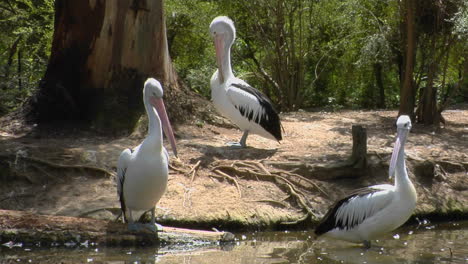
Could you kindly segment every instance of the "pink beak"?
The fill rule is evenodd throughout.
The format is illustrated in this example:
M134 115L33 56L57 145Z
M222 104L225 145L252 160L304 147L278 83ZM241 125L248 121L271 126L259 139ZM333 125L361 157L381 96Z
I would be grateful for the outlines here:
M175 139L171 125L167 115L164 103L162 99L163 98L156 98L152 96L150 98L150 102L156 110L157 111L160 118L163 130L171 145L171 147L175 156L177 157L177 151L176 146Z
M223 83L224 81L223 71L222 66L222 61L224 57L224 36L220 34L216 34L214 38L214 43L215 47L217 64L218 68L218 74L220 78L220 83Z

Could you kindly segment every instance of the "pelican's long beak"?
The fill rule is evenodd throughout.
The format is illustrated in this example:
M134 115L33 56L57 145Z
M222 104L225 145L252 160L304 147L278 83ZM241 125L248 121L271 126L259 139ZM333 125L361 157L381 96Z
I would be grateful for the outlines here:
M405 133L402 131L398 131L397 137L396 140L392 154L389 167L389 178L390 178L394 177L396 166L399 154L402 144L404 144L407 133Z
M224 36L221 34L216 34L214 37L214 43L215 47L217 64L218 68L218 74L220 78L220 83L223 83L224 81L223 71L222 66L224 55Z
M160 98L150 97L150 101L153 106L156 110L157 111L160 118L164 133L168 139L171 145L171 147L175 156L177 157L177 152L174 134L169 120L167 114L163 100Z

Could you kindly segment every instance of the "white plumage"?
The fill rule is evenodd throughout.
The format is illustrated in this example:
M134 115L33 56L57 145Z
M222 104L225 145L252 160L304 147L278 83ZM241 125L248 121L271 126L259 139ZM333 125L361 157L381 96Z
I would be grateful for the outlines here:
M370 240L374 239L397 228L406 222L413 212L416 205L417 195L414 187L406 172L404 145L408 133L411 127L411 122L408 116L402 116L397 120L398 134L390 163L389 174L390 178L396 172L395 185L384 184L372 186L358 190L344 198L336 202L324 217L315 230L316 235L323 235L351 242L363 242L365 246L370 247Z
M210 32L214 39L218 69L213 75L210 83L212 100L216 109L222 114L238 126L244 133L240 142L234 145L246 146L246 140L249 132L271 139L280 141L282 139L281 130L281 123L278 115L269 99L259 91L249 85L244 81L235 77L232 71L230 59L230 50L235 38L235 28L233 22L229 18L222 16L214 19L210 26Z
M151 225L142 226L156 232L155 221L155 206L165 192L167 186L168 176L169 155L163 145L162 131L163 129L170 142L175 155L177 155L175 145L175 141L170 123L167 116L162 98L164 93L159 82L150 77L145 83L143 93L143 98L145 107L148 117L148 134L141 144L132 150L126 148L120 155L117 168L117 190L121 205L124 221L128 221L129 225L129 229L138 230L142 227L134 223L134 220L132 215L132 211L143 211L152 210L152 214ZM128 209L128 216L126 213Z

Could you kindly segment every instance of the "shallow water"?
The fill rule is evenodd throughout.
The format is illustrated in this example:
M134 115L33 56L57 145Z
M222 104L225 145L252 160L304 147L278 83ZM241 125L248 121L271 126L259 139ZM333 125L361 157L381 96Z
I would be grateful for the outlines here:
M159 248L102 248L97 245L87 244L68 248L61 246L54 248L23 247L19 245L4 245L0 247L0 263L122 263L221 263L225 264L232 263L369 263L425 263L468 263L468 221L432 224L426 221L418 226L409 226L401 228L374 242L371 249L365 249L361 246L345 242L322 238L314 240L311 232L264 232L237 234L237 241L226 245L184 246L175 246Z

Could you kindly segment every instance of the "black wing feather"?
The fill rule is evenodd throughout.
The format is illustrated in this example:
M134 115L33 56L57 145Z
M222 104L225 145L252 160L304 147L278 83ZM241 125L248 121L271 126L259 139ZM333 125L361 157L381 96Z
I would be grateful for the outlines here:
M244 91L251 94L257 98L261 106L265 111L264 115L260 116L258 124L275 137L278 141L282 140L281 126L281 122L277 113L268 97L266 96L258 90L248 85L237 83L232 83L231 85ZM240 113L250 121L254 118L254 114L253 110L246 108L242 106L236 106Z
M124 221L126 223L127 223L126 208L126 206L124 196L124 192L123 187L124 189L124 183L125 179L126 169L123 169L122 176L122 177L120 180L121 190L119 199L120 199L121 210L123 215Z
M125 223L129 222L128 221L126 214L126 207L124 195L124 185L126 173L127 169L125 168L126 169L122 169L122 177L119 179L120 187L121 185L119 197L121 208L122 213L124 220ZM130 148L130 153L133 153L134 151L133 147L131 150Z
M326 214L319 223L314 232L318 236L328 232L329 231L336 228L343 229L349 229L361 223L357 222L349 223L345 224L342 219L336 219L336 215L339 208L350 201L354 197L361 197L366 196L377 191L381 191L382 190L370 187L365 187L356 190L335 202Z

